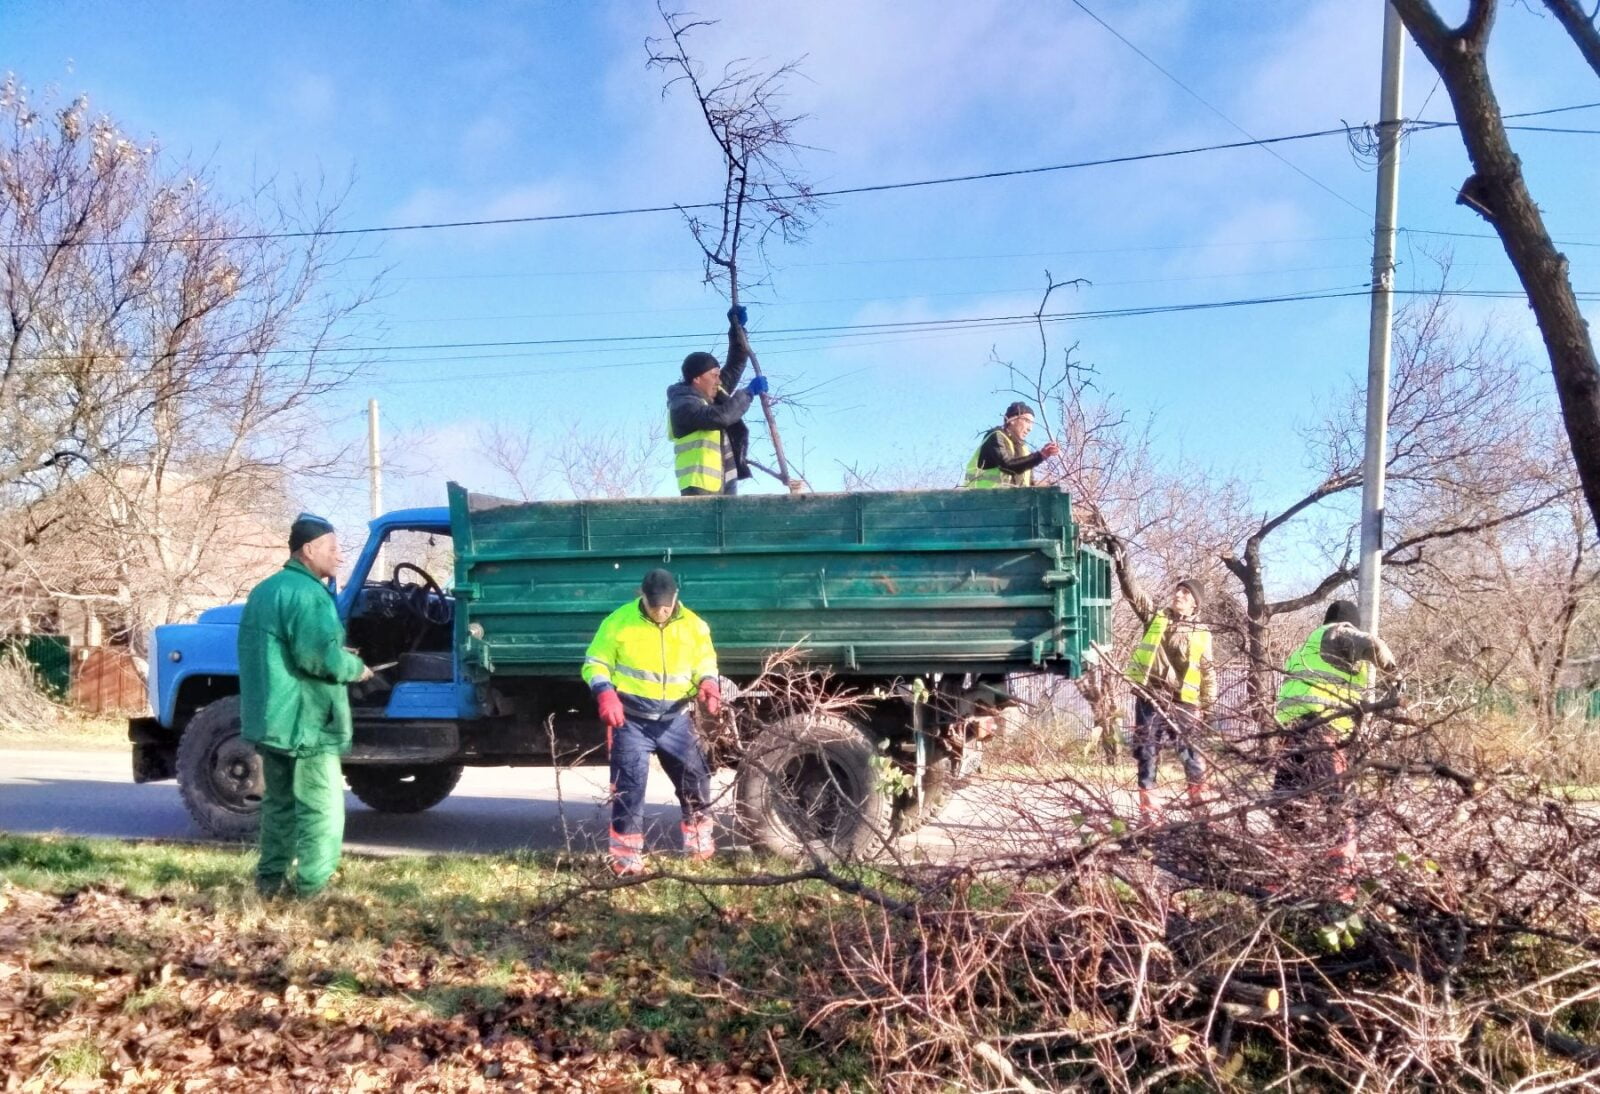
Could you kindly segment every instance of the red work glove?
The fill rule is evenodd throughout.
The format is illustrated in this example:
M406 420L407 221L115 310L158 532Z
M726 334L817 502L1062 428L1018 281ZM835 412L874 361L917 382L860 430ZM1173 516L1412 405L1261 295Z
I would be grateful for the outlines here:
M699 686L698 699L707 714L714 717L719 714L721 708L720 685L716 678L707 677L702 680Z
M600 719L608 729L620 728L625 722L625 713L619 696L614 688L607 688L598 693L597 700Z

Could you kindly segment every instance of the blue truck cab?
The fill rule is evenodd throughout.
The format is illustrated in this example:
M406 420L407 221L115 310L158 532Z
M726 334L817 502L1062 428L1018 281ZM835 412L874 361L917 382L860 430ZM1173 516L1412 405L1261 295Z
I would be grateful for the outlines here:
M334 588L349 643L376 672L373 681L350 689L356 728L354 747L345 760L347 778L357 796L378 810L416 812L444 800L460 777L463 762L506 762L505 749L463 747L461 727L482 721L486 713L478 689L462 678L454 640L453 556L449 510L442 506L393 511L377 518L344 586ZM262 787L258 757L239 732L237 636L244 605L232 604L204 611L194 622L156 627L150 642L148 690L152 716L130 720L134 778L138 782L177 778L185 805L196 823L211 835L238 839L254 832Z

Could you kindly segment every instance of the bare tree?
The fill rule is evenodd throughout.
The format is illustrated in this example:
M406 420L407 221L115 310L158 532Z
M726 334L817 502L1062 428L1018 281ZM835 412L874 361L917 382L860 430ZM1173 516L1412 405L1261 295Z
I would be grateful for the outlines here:
M741 292L766 279L766 247L773 238L792 243L803 238L820 209L811 186L799 173L795 130L805 115L788 114L783 104L786 81L797 72L794 61L764 74L742 59L727 63L716 77L710 77L686 48L690 33L713 23L668 10L658 1L658 10L669 34L664 39L647 39L648 65L669 73L663 96L679 83L687 86L718 149L724 172L722 199L711 216L684 209L685 218L704 259L706 283L726 290L732 308L741 305ZM777 460L777 478L791 486L789 466L773 412L773 400L765 394L760 399ZM757 375L762 371L741 324L735 324L730 335L741 340ZM762 271L752 277L745 247L753 241Z
M1407 306L1398 316L1387 469L1390 540L1382 557L1391 572L1421 563L1437 543L1482 534L1556 505L1569 490L1548 465L1530 457L1529 441L1536 436L1540 410L1506 344L1484 331L1470 338L1455 323L1443 291ZM1355 581L1355 524L1345 499L1360 491L1365 397L1353 384L1339 405L1304 433L1315 484L1288 504L1258 516L1222 560L1239 585L1243 599L1245 640L1251 666L1251 699L1260 703L1272 693L1271 673L1279 660L1268 639L1273 618L1311 608ZM1294 594L1275 596L1267 591L1268 542L1300 521L1321 519L1311 530L1326 547L1323 575Z
M538 433L532 426L520 429L501 423L493 423L479 433L479 451L526 501L564 496L577 499L636 497L651 494L660 471L665 434L663 424L653 418L645 424L621 430L601 431L577 422L549 444L541 444Z
M1571 283L1569 265L1552 240L1511 145L1490 77L1487 54L1497 6L1495 0L1470 0L1464 20L1452 28L1428 0L1390 0L1420 49L1436 70L1451 100L1473 171L1461 187L1457 201L1481 215L1497 233L1525 289L1547 350L1567 433L1591 516L1600 521L1600 364ZM1596 72L1600 75L1600 37L1595 31L1593 15L1585 17L1573 0L1545 0Z
M69 540L78 550L68 561L97 567L103 587L87 594L117 611L130 635L182 613L231 566L218 563L252 520L280 523L295 484L338 467L339 452L329 450L319 414L321 398L348 381L356 366L340 352L373 288L333 291L329 275L352 257L328 232L337 203L295 196L285 202L270 186L237 203L216 196L210 176L183 164L165 167L157 147L136 144L108 117L91 115L83 98L58 108L34 105L14 78L0 86L0 330L0 493L17 529L0 547L0 565L67 596L58 579L71 574L28 555L47 535Z

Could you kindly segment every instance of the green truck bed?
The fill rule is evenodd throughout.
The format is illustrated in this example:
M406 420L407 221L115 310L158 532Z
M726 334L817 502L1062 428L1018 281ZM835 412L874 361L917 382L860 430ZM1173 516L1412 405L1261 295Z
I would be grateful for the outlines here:
M452 482L448 499L456 554L457 646L472 675L576 676L588 642L603 616L632 596L647 569L664 565L678 576L683 602L708 620L724 674L751 675L774 650L799 645L807 657L850 676L1047 670L1076 676L1089 643L1108 640L1111 589L1108 557L1079 543L1068 496L1050 488L515 503L472 493Z

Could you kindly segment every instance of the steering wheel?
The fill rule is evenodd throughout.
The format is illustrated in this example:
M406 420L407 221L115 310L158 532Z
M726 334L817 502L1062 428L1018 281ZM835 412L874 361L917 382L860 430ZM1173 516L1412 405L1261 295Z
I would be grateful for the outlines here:
M400 594L402 602L409 613L426 623L433 625L444 625L450 623L450 605L442 589L433 577L418 565L403 561L395 564L390 582L395 591ZM421 580L421 584L406 584L401 582L400 574L407 570L415 572Z

